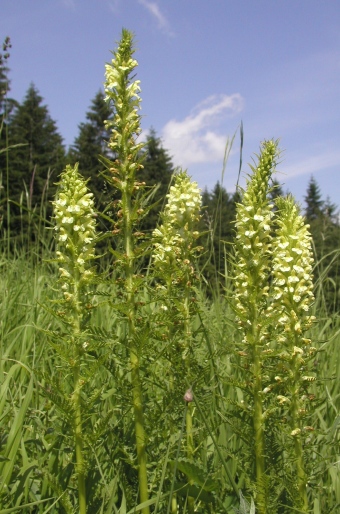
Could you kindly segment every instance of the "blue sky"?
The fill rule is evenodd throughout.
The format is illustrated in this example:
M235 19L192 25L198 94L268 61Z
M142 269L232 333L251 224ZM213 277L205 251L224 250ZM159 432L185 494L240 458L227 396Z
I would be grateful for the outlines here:
M235 191L239 162L239 126L243 122L244 131L243 171L248 172L248 164L264 139L279 138L283 151L277 177L301 202L312 174L320 186L323 196L340 206L340 0L0 0L0 32L1 42L9 34L12 42L10 61L11 96L21 102L31 82L37 87L66 144L72 144L92 100L104 82L104 64L108 62L124 27L135 33L139 66L137 72L142 88L142 123L145 133L153 127L172 157L174 164L186 168L199 185L211 189L221 177L225 143L237 132L224 177L224 184L229 191Z

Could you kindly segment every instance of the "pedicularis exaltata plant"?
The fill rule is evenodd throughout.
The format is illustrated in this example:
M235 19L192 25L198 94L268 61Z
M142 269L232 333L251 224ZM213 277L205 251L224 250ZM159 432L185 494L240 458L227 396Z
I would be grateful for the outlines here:
M86 333L86 326L91 298L89 294L90 285L94 280L94 272L92 268L92 262L94 258L95 230L95 221L94 202L85 182L78 171L78 164L73 167L67 166L60 178L59 189L54 205L55 225L57 245L57 258L60 276L59 282L63 293L63 299L58 302L61 307L59 313L67 330L64 342L57 340L53 346L58 351L64 362L65 381L70 374L73 379L70 396L68 400L72 423L76 457L76 469L78 488L79 513L86 514L86 490L85 486L86 466L83 452L84 442L82 426L83 422L82 417L83 404L81 392L86 380L87 355L86 351L89 344Z
M295 494L290 493L292 506L302 512L308 512L307 483L302 437L311 427L303 427L306 414L306 385L315 379L306 373L306 361L316 350L310 346L311 341L303 334L309 329L314 318L308 314L313 301L312 284L312 263L311 238L306 225L291 197L276 199L276 210L269 199L271 177L279 154L276 141L266 141L262 146L257 166L252 168L252 175L248 177L241 203L237 206L234 280L235 286L235 308L242 337L242 343L238 348L247 376L244 386L252 421L254 468L255 481L253 487L258 514L270 514L275 506L270 501L276 486L271 484L270 446L284 445L281 454L275 458L286 468L287 461L295 463ZM285 441L274 441L268 437L269 427L272 437L272 426L278 413L282 415L281 410L285 410L290 428ZM275 374L275 369L281 372Z
M256 487L256 503L259 514L265 514L266 497L265 468L264 410L262 397L263 381L263 351L266 347L267 326L263 321L266 315L271 257L272 208L268 197L269 183L277 157L277 144L273 141L264 143L257 167L252 167L253 175L247 179L247 186L243 194L242 203L237 205L236 225L237 233L235 247L235 287L236 311L239 319L238 323L243 335L243 351L251 363L252 369L252 383L250 384L252 400L252 416L254 443Z
M182 378L185 377L188 386L184 398L186 402L186 424L187 446L186 451L188 459L193 459L194 453L193 424L193 394L191 388L194 379L191 364L195 359L193 352L191 325L191 321L195 307L195 288L198 278L194 265L194 261L200 249L195 243L200 233L194 229L200 217L201 198L200 191L196 182L192 182L186 172L182 171L175 175L174 185L170 187L167 204L161 216L162 224L153 232L154 242L153 260L156 274L164 284L163 289L163 307L169 310L169 314L172 320L176 319L179 324L176 331L180 338L180 347L173 343L171 330L168 335L171 351L180 355L183 366L175 366L180 374L180 382L185 383ZM194 512L194 498L188 497L188 510L190 514ZM178 512L175 497L172 502L172 512ZM171 359L174 363L174 355ZM177 383L177 377L173 377Z
M241 462L243 449L246 448L245 473L240 473L240 479L255 497L256 514L274 514L281 504L295 512L308 513L306 450L306 439L313 430L308 385L315 380L309 365L316 351L307 335L314 319L309 313L313 302L311 238L303 218L291 197L270 201L271 180L279 155L278 142L265 141L242 193L242 201L237 205L233 304L242 341L235 344L241 379L238 383L244 394L241 417L243 444L234 462ZM178 470L186 476L169 500L168 512L175 514L182 508L191 514L198 508L205 509L202 497L206 480L201 481L195 502L195 476L200 452L207 443L194 429L201 419L194 417L193 388L199 380L199 370L205 366L195 354L195 336L192 332L193 320L198 311L196 293L200 282L194 262L199 252L196 224L200 219L201 196L197 184L183 171L176 172L158 228L153 231L151 245L137 227L145 214L146 192L137 175L142 168L143 145L140 141L140 86L134 75L137 62L134 58L133 35L125 29L111 63L106 65L105 93L114 113L113 119L106 123L112 134L108 143L115 160L102 159L107 168L104 177L111 188L114 201L107 208L115 213L111 233L104 235L114 241L111 250L114 260L110 276L119 276L113 290L119 285L120 304L113 297L111 302L119 340L123 342L127 362L124 370L131 384L131 408L133 412L140 510L144 514L149 514L149 493L143 397L141 374L148 364L142 359L146 332L147 345L161 342L162 347L159 353L160 369L168 369L168 383L161 374L146 377L154 386L161 375L161 394L167 389L185 404L182 433L186 425L185 466ZM52 345L61 358L65 372L61 393L66 420L71 424L74 444L79 513L86 514L86 474L89 461L86 457L88 441L84 419L90 421L89 396L84 391L106 357L98 358L93 333L88 326L92 303L92 286L96 281L92 263L95 256L95 214L92 196L76 167L66 166L60 178L58 194L54 202L55 226L61 295L58 314L64 328ZM147 309L141 310L140 291L145 288L150 306L150 319L146 319ZM115 477L110 494L110 508L119 502ZM151 254L148 282L139 272ZM176 414L167 412L168 404L162 419L178 422ZM227 466L226 470L235 494L239 488ZM222 461L223 457L209 426L209 434ZM150 328L159 318L160 331L152 334ZM150 387L147 396L148 405L155 403ZM182 493L189 483L191 490L184 499ZM211 496L207 495L208 510L212 508ZM162 470L162 485L166 474L166 462ZM155 321L151 319L152 307L156 312ZM240 493L242 509L247 504ZM122 479L122 507L125 499ZM180 455L181 434L176 459ZM161 501L161 485L156 505Z
M136 296L141 283L140 279L137 275L137 266L138 260L142 255L138 243L143 235L137 229L143 211L141 197L144 184L137 181L138 172L142 167L140 153L144 144L137 141L141 131L139 110L141 100L139 95L140 89L139 80L133 80L132 75L138 63L133 57L134 52L132 35L128 30L123 30L121 40L111 63L106 65L106 76L105 87L106 99L112 106L115 114L112 121L107 121L107 126L112 132L108 145L115 155L115 162L106 162L107 168L106 179L111 186L120 192L120 198L117 203L118 207L114 233L121 236L122 244L122 251L118 259L121 264L124 302L126 307L127 336L126 340L129 350L132 393L132 400L135 422L135 429L138 469L140 503L148 502L148 489L146 443L143 407L142 386L140 376L141 356L136 337L136 319L137 305ZM143 514L149 514L149 507L145 506L142 510Z
M311 236L305 223L293 198L289 196L285 198L277 198L276 205L278 209L276 237L273 242L273 310L277 324L277 340L280 351L280 372L275 377L276 389L282 393L277 396L277 401L282 407L283 414L289 420L287 434L287 448L291 445L295 455L296 488L295 503L301 512L308 512L306 463L304 457L304 441L315 428L307 423L310 412L310 401L307 392L308 383L316 381L314 376L308 372L307 363L315 356L316 348L311 346L311 341L305 334L312 324L315 318L309 314L314 298L313 293L312 270L313 263L311 241Z

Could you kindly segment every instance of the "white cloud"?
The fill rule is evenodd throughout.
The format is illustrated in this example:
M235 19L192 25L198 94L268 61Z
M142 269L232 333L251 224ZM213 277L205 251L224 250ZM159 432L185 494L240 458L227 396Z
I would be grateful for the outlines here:
M319 154L307 157L288 164L287 166L281 165L280 169L288 179L298 176L307 174L312 175L317 175L317 173L324 171L330 168L335 167L339 168L340 160L340 151L326 151Z
M171 29L168 21L161 11L159 6L156 2L148 0L138 0L138 2L146 8L152 16L156 19L158 27L169 35L173 36L174 34Z
M168 149L176 164L185 167L191 164L218 161L222 162L227 138L227 134L222 134L217 131L220 121L228 116L232 116L240 112L243 107L243 99L240 94L234 94L229 96L225 95L213 95L195 107L192 113L182 121L170 120L164 127L162 131L162 139L164 142L164 147Z

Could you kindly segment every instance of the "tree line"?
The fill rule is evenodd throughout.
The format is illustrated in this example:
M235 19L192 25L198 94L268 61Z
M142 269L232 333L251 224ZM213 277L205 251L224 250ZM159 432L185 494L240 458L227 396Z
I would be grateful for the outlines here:
M67 164L79 163L79 168L84 177L89 180L89 186L93 193L98 213L105 213L98 217L100 230L110 222L110 206L114 201L106 189L103 177L105 159L114 159L105 143L110 138L104 122L112 116L101 89L96 93L85 116L85 121L79 124L78 133L72 145L67 149L54 121L35 84L30 84L22 103L10 98L10 85L8 77L8 61L11 41L6 37L0 57L0 231L2 241L9 237L12 249L37 238L37 226L48 224L52 214L52 200L56 192L58 177ZM314 273L329 313L336 313L340 306L340 260L339 256L340 240L340 230L337 207L328 198L324 199L317 181L312 175L307 186L303 210L309 224L313 240L316 263ZM236 205L240 198L240 192L229 193L218 181L212 190L205 189L202 194L202 208L200 225L201 243L204 249L200 264L206 281L210 289L222 288L228 271L228 249L234 238L234 224ZM152 128L147 137L143 154L143 167L138 178L148 186L150 195L148 215L143 219L141 230L149 233L156 227L159 213L164 203L175 169L171 157ZM277 181L273 186L273 197L283 194L282 187Z

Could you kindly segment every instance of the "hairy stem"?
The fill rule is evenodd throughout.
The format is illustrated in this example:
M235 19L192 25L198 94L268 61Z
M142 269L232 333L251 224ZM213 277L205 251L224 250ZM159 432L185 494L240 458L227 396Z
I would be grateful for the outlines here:
M149 499L148 488L147 469L146 438L144 424L142 386L140 376L140 365L138 349L135 345L130 343L130 356L131 376L133 403L133 407L135 423L136 446L138 466L139 488L140 501L143 503ZM132 202L131 193L126 189L122 191L122 206L124 214L124 237L126 260L125 272L126 274L126 280L127 302L129 306L128 319L128 324L129 340L133 342L135 334L135 319L136 307L134 297L134 249L131 218ZM149 506L142 508L142 514L149 514Z
M254 347L254 356L253 360L254 372L254 403L253 424L255 440L255 458L256 476L257 506L259 514L266 514L265 487L265 469L264 446L264 429L263 416L262 393L262 365L259 353L260 349L255 340Z
M309 512L308 506L307 489L307 479L305 470L302 440L301 435L299 434L294 436L294 444L296 468L299 497L299 504L300 512L307 513ZM292 398L290 411L291 417L291 427L294 429L301 426L299 412L299 397L298 395L299 385L301 381L301 374L299 370L299 364L298 359L295 359L294 381L292 384Z
M86 514L86 499L85 476L85 465L83 453L82 417L81 410L81 398L80 394L81 390L81 383L79 366L77 363L73 370L74 388L73 396L74 410L74 433L76 456L76 464L78 488L79 512L81 514Z

